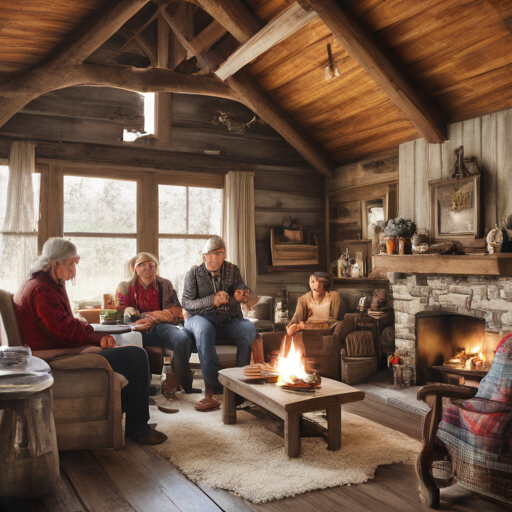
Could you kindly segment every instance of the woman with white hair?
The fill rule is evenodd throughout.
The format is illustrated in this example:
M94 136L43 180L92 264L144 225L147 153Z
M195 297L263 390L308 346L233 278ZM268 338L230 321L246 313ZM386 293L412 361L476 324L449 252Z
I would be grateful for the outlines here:
M14 297L16 312L27 344L37 357L37 350L76 348L76 353L93 351L106 358L114 371L123 375L129 381L122 391L122 408L126 415L126 436L144 444L160 444L167 439L166 435L153 429L148 425L149 417L148 395L150 383L149 365L146 353L143 349L133 346L117 347L114 338L95 332L91 325L78 319L74 318L65 288L65 282L74 278L76 274L76 266L80 259L75 245L69 241L62 238L51 238L44 244L42 253L30 271L28 276Z
M174 352L172 364L174 373L185 393L200 393L201 389L192 388L193 377L189 361L193 345L192 335L188 330L183 328L184 317L181 305L171 281L158 275L158 259L150 253L142 252L136 256L133 266L133 275L130 280L119 284L116 291L116 297L119 301L120 305L125 307L125 314L137 318L135 328L142 332L143 343L144 347L152 346L165 347Z

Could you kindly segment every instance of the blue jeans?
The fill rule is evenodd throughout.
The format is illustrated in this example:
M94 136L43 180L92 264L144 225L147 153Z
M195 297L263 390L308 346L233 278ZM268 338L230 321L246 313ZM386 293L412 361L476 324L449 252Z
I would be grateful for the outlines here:
M251 347L257 335L256 329L250 321L239 318L230 318L222 323L219 320L216 316L200 315L196 315L186 320L185 326L195 337L201 368L205 382L216 394L222 392L223 388L218 379L218 372L221 368L215 348L215 339L228 336L235 341L237 348L237 353L236 362L239 367L244 366L250 363L251 355Z
M193 340L190 332L185 329L180 329L176 326L169 323L159 323L147 333L142 333L143 341L143 346L154 346L165 347L173 351L173 358L172 367L175 375L185 392L190 393L192 389L193 377L190 367L189 361L193 345Z

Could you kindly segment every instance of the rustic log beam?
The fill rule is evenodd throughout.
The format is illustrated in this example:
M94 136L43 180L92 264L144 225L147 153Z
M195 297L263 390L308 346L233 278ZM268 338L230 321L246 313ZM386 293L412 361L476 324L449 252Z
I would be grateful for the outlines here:
M190 42L193 52L188 52L187 58L189 58L200 55L209 50L211 46L225 35L227 31L218 21L214 20L194 38Z
M49 63L53 66L62 66L80 64L96 50L110 37L116 32L149 1L147 0L120 0L116 2L111 1L105 6L97 11L77 30L70 35L56 50L56 54Z
M229 158L176 151L162 150L156 151L152 148L139 147L133 143L127 143L122 147L105 146L97 144L37 141L36 154L37 159L56 159L71 162L79 162L94 165L107 165L111 167L132 167L140 169L179 171L205 172L217 174L225 174L229 171L233 170L275 173L279 176L283 172L289 171L302 176L311 174L312 169L303 167L299 168L276 164L266 164L250 162ZM12 142L20 140L3 136L0 140L0 159L8 158Z
M392 53L382 47L368 29L346 8L340 3L334 0L306 0L310 6L314 9L342 46L368 73L402 112L407 116L421 135L430 143L439 143L447 140L447 118L430 96L423 92L420 87L402 64L394 57Z
M235 51L225 62L221 64L215 74L223 80L234 74L240 69L272 47L292 35L318 16L315 10L304 10L298 3L294 2L285 10Z
M240 0L198 0L198 4L233 35L239 42L244 43L256 34L263 26L264 22L260 19L248 8Z
M157 68L127 68L89 64L82 64L68 67L65 73L54 73L52 68L38 68L24 74L18 75L1 84L0 91L0 126L4 125L8 120L32 100L47 92L74 86L103 86L130 90L138 92L175 92L219 97L239 101L238 95L228 86L211 77L203 76L194 76L177 73L169 69Z

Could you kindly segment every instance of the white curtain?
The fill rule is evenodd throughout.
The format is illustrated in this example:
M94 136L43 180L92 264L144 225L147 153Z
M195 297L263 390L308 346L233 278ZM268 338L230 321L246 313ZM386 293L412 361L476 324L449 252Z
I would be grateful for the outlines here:
M3 226L3 235L2 262L11 265L11 269L15 274L14 278L18 286L26 276L37 255L37 231L38 211L35 212L32 176L35 171L35 150L36 144L31 142L14 142L11 147L9 162L9 180L7 190L7 198L5 216Z
M257 274L256 261L255 225L254 214L254 172L245 172L231 171L226 175L223 196L222 235L227 247L227 259L239 267L244 281L253 291L256 287L256 278Z

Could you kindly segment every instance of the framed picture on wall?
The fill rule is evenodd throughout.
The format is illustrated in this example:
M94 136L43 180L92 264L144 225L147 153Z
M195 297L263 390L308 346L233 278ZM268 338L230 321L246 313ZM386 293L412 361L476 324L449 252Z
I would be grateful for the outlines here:
M462 241L479 237L480 233L480 173L465 178L429 181L430 201L430 213L431 235L435 241L458 240Z

